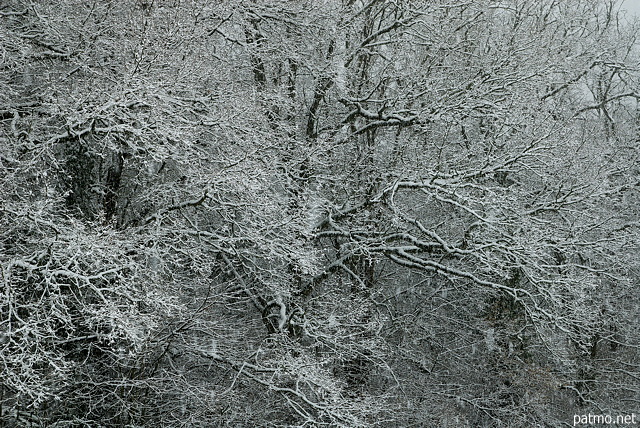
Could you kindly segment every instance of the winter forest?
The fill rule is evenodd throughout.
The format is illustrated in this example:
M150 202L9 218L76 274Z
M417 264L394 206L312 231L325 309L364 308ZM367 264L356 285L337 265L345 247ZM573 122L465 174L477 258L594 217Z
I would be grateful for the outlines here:
M640 414L640 23L615 0L3 0L0 7L0 427L575 427L574 414Z

